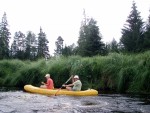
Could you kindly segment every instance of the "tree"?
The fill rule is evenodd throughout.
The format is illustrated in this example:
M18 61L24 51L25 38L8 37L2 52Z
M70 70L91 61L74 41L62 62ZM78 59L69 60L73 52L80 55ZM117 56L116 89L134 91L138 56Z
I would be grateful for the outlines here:
M146 30L144 34L144 48L145 50L149 50L150 48L150 15L149 15L147 24L146 25ZM149 11L150 13L150 10Z
M72 45L66 46L66 44L62 51L62 55L67 56L75 55L76 53L76 47L74 43Z
M42 58L42 57L47 59L47 57L48 59L50 55L49 54L49 50L48 45L49 41L47 40L46 35L42 30L42 28L40 28L40 33L38 35L38 57L41 58Z
M26 44L25 57L27 59L33 60L36 59L38 50L38 41L35 34L30 31L28 31L26 39Z
M139 52L143 50L143 38L144 28L143 24L144 24L142 21L140 14L140 12L138 12L135 2L133 0L132 9L132 10L126 22L128 23L126 24L125 24L123 29L122 30L122 36L120 40L124 47L126 51L131 52Z
M25 59L24 58L24 54L26 49L25 34L20 31L16 32L15 33L15 34L12 45L11 46L11 54L13 58Z
M117 41L113 38L113 39L110 44L110 51L113 52L119 52L118 45Z
M82 22L79 34L78 45L78 54L82 56L92 56L100 54L103 54L104 48L104 43L101 41L102 37L99 31L99 28L96 24L98 23L92 18L86 18L86 15L83 22Z
M63 41L64 41L62 37L60 35L57 39L56 43L55 41L56 49L57 50L54 50L55 52L56 57L58 55L62 55L63 45Z
M5 12L2 18L2 22L0 24L0 59L9 58L9 41L11 37L10 38L10 33L8 28L8 24L6 14Z

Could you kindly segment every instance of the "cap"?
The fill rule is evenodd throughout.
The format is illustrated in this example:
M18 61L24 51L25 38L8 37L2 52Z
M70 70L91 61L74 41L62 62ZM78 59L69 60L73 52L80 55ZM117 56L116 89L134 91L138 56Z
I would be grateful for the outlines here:
M73 77L79 79L79 77L80 76L76 75Z
M50 77L50 74L46 74L45 77Z

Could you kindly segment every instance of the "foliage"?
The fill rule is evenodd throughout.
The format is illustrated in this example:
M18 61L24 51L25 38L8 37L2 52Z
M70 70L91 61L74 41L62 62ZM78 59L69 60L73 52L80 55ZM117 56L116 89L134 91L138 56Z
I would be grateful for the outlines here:
M49 50L48 45L49 41L47 40L46 35L42 30L42 28L40 28L40 33L38 35L38 53L37 54L39 58L49 58L50 54L49 56Z
M85 18L84 22L82 22L79 34L78 45L78 54L82 56L92 56L104 53L103 50L104 52L104 43L101 41L102 37L99 31L99 27L96 24L98 23L92 18L86 18L86 14L85 16L84 14Z
M56 55L54 56L62 55L63 45L63 41L64 41L62 37L60 35L57 39L56 43L55 41L56 49L54 54Z
M27 33L26 40L26 44L25 55L25 59L35 60L37 58L37 54L38 48L37 50L38 46L38 41L35 35L35 34L30 31Z
M131 55L124 54L112 53L107 56L98 56L90 57L72 56L64 57L62 56L58 57L54 57L45 61L44 59L41 59L35 62L15 60L4 60L0 61L0 82L1 80L0 86L13 86L22 87L26 84L31 84L36 86L40 86L41 81L45 81L44 75L47 73L51 73L51 77L54 81L55 87L59 88L71 75L79 75L80 78L83 84L82 90L83 89L92 88L96 89L107 90L113 90L122 93L128 92L145 93L145 92L150 93L150 84L149 86L150 80L150 51L148 51L141 54L129 54ZM71 81L68 82L71 83Z
M67 61L67 58L63 57L59 57L55 59L53 59L47 62L48 68L48 73L50 73L52 78L54 79L55 87L61 87L62 84L69 78L70 74L70 68L71 68Z
M107 43L107 48L109 52L115 52L119 53L120 50L119 45L115 39L113 37L113 39L108 45Z
M131 12L126 22L127 22L122 30L122 36L120 40L122 44L123 44L126 51L131 52L139 52L143 50L143 43L144 39L143 36L144 30L144 26L143 26L144 24L141 18L140 14L137 9L135 2L133 1L132 11Z
M62 55L65 56L71 56L72 54L72 48L69 46L65 46L62 51Z
M149 13L148 22L146 25L146 31L144 33L144 41L143 45L145 50L150 50L150 15Z
M2 22L0 24L0 60L0 69L0 86L13 86L22 87L26 84L31 84L39 86L41 81L45 81L44 75L47 73L51 73L51 77L54 81L55 87L60 87L70 76L75 74L79 75L83 85L82 89L92 88L97 89L105 89L114 90L123 93L127 92L150 93L150 51L145 51L150 49L150 16L145 29L143 28L144 24L138 11L135 2L133 2L132 10L122 31L122 36L119 43L117 43L114 38L110 44L106 45L101 41L102 37L99 31L99 27L97 26L97 22L92 18L87 18L84 11L84 18L81 24L78 42L78 46L73 45L63 47L63 40L60 36L56 42L56 53L61 55L46 60L42 58L49 58L48 40L46 38L46 34L42 31L41 27L37 38L31 31L28 32L26 37L21 31L15 33L14 39L13 43L11 47L11 51L9 53L9 45L10 33L7 27L8 25L5 12L2 18ZM13 58L21 59L25 61L11 59L5 60L9 58L9 54ZM35 59L37 55L40 59ZM104 55L109 54L106 56L98 56L100 55ZM30 60L36 60L38 61L27 61ZM137 52L142 52L138 55Z
M4 82L0 84L3 86L4 85L5 86L14 86L14 84L12 84L10 85L10 81L13 80L16 75L16 74L19 70L25 66L25 62L23 62L19 60L1 60L0 63L0 77L1 81L2 81Z
M24 58L24 53L26 48L25 43L25 34L24 34L20 31L16 32L15 33L15 34L13 42L11 46L11 57L14 58L18 58L23 60Z
M0 24L0 59L9 58L9 47L10 33L8 28L8 24L6 14L5 12L2 18L2 22Z
M68 46L65 45L65 46L62 51L62 55L65 56L77 55L77 46L75 46L74 42L72 45Z

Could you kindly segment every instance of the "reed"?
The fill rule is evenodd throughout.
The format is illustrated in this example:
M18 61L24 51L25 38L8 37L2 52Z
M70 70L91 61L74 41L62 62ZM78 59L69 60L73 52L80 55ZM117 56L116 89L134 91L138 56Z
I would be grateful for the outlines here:
M44 77L46 73L50 73L51 77L54 81L55 87L61 87L62 84L72 75L79 75L80 78L83 84L82 90L83 89L92 88L97 89L101 89L105 90L107 89L114 90L121 93L130 92L142 93L147 92L145 93L150 93L150 51L149 51L139 54L125 54L111 53L107 56L82 57L78 56L62 57L64 56L56 57L52 58L46 61L44 59L40 59L37 61L32 62L28 61L12 60L1 60L0 63L0 86L13 86L22 87L27 84L31 84L34 85L39 86L41 82L45 80L45 77Z
M48 71L46 72L51 74L51 77L54 81L55 87L61 87L61 86L64 82L64 80L65 82L67 78L68 79L70 75L70 65L67 61L67 58L63 57L61 57L54 59L50 59L47 64Z
M0 63L0 82L1 80L0 86L10 86L11 84L10 83L12 79L15 79L13 78L17 75L15 73L19 71L25 64L25 62L18 60L1 60Z

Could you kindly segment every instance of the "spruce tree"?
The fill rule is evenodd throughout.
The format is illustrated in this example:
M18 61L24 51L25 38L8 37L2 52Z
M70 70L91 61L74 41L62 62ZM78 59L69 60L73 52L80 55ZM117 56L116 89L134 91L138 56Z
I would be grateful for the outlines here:
M122 36L120 40L120 41L123 45L125 50L129 52L139 52L143 50L143 36L144 28L143 24L144 24L141 18L140 13L139 11L138 13L137 7L135 2L133 0L132 9L132 10L129 15L127 21L126 19L126 24L125 24L123 29L122 30Z
M144 49L146 50L150 50L150 15L149 13L148 21L146 25L146 30L144 34ZM149 11L150 13L150 10Z
M11 37L10 38L10 33L8 28L8 24L6 14L5 12L2 18L2 22L0 24L0 59L9 58L9 41Z
M53 51L55 51L54 55L55 53L55 56L62 55L63 45L63 41L64 41L62 37L60 35L57 39L57 41L55 42L56 48L57 49Z
M62 51L62 55L65 56L71 56L71 50L70 46L66 46L66 44Z
M46 59L50 57L48 44L49 42L46 37L46 35L42 30L42 28L40 28L40 33L38 35L38 54L37 54L39 58L46 58Z
M119 52L118 44L117 41L113 38L114 39L110 42L111 43L107 45L110 52Z
M37 50L38 46L38 43L36 35L30 31L27 33L26 40L26 44L25 57L26 59L35 60L37 56L38 48Z
M77 48L74 43L68 46L65 45L65 46L62 51L62 55L67 56L76 55L76 48Z
M96 24L98 23L92 18L86 18L86 15L83 22L82 22L79 34L78 45L78 54L82 56L92 56L100 54L103 54L104 48L104 43L101 41L102 37L99 31L99 28Z
M18 58L23 60L25 58L24 55L26 47L25 36L25 34L20 31L16 32L15 33L12 45L11 46L11 52L12 58Z

